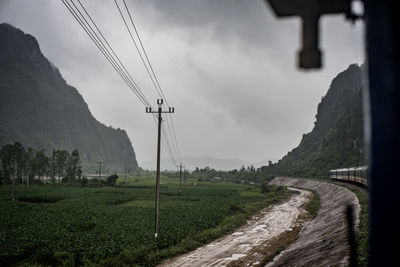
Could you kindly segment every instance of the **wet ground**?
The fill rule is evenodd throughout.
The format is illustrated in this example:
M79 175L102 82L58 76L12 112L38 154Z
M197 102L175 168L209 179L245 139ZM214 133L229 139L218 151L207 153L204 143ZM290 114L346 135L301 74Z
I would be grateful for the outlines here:
M231 234L220 238L210 243L191 252L163 262L160 266L226 266L229 264L236 263L233 265L244 265L239 261L244 258L247 265L258 265L262 260L262 255L259 248L268 246L265 242L277 237L286 232L291 231L297 226L299 216L304 211L301 206L307 203L312 194L311 192L305 190L292 188L291 190L295 190L291 195L290 199L285 203L274 205L261 211L250 219L245 225L241 227Z
M160 266L265 266L264 259L269 257L273 259L266 266L348 266L349 250L347 235L347 226L345 211L347 205L352 205L354 212L354 226L358 226L360 206L357 197L348 189L332 184L324 182L304 179L287 178L277 177L269 184L286 186L299 193L292 193L290 198L287 202L264 209L254 216L243 226L233 233L218 239L189 253L162 262ZM300 207L306 203L312 194L309 190L315 191L320 196L321 206L315 218L310 221L305 221L304 210ZM276 251L283 247L287 247L279 255L275 256Z
M270 183L276 185L287 186L312 190L316 191L320 196L321 206L316 217L311 221L307 222L304 229L297 240L286 249L279 254L268 266L348 266L348 261L349 249L347 237L347 224L345 214L346 205L352 205L354 210L354 225L358 226L360 206L357 197L348 189L329 183L304 179L285 178L277 177Z

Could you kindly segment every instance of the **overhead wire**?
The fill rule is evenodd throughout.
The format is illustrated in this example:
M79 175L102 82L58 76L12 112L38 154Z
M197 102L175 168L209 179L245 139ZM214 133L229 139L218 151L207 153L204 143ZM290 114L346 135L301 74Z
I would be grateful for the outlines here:
M144 55L147 61L145 62L136 42L127 24L123 14L116 0L114 0L115 3L124 22L126 28L142 61L151 80L159 96L165 100L167 107L170 107L163 91L161 87L158 79L155 73L147 53L134 22L131 13L125 1L126 0L122 0L124 4L127 13L131 22L133 28L136 34L137 39L138 39ZM167 127L173 148L175 152L181 163L182 163L182 157L179 148L178 142L177 140L175 127L173 123L173 118L171 114L167 114L166 117ZM150 75L149 67L152 73ZM171 121L171 126L169 122L169 121Z
M167 99L164 94L161 87L157 77L155 73L151 63L148 56L145 48L141 40L140 36L133 20L130 12L125 0L123 0L123 2L132 25L135 31L137 37L141 46L147 61L155 80L157 84L159 90L157 91L161 92L161 95L162 97L165 101L168 107L170 107L170 105L168 103ZM115 1L117 0L113 0Z
M129 27L121 10L116 0L114 0L114 2L117 8L122 19L130 37L135 47L144 66L152 82L157 93L160 97L161 98L163 98L163 94L160 92L152 75L151 74L149 69L135 40ZM142 48L143 50L143 45Z
M167 146L167 144L165 140L164 134L162 134L161 137L162 142L165 148L167 148L167 153L169 154L169 158L174 167L178 165L172 153L170 146ZM156 128L158 126L157 121L157 117L153 112L153 117L155 124ZM164 131L161 127L162 133L165 133L165 129Z
M151 105L129 73L118 58L119 64L113 56L93 29L89 23L79 9L72 0L70 0L72 5L66 0L62 0L63 3L75 19L83 29L93 42L107 60L132 91L146 107ZM96 27L100 33L101 33L96 24L95 28ZM124 69L128 74L128 75L122 70ZM100 34L104 37L105 40L104 35Z
M97 32L93 28L84 15L74 2L73 0L62 0L63 3L75 19L114 69L132 91L146 107L153 107L140 88L105 37L80 0L77 0L86 15L93 25ZM123 2L144 54L147 62L149 66L147 66L143 57L138 47L128 26L120 8L115 0L116 5L133 42L139 55L154 86L158 95L165 100L166 105L170 107L155 73L141 39L125 1L123 0ZM163 124L162 127L163 136L162 141L170 156L171 161L174 166L178 165L176 161L177 157L182 164L182 158L180 153L173 121L171 114L169 114L170 119L167 114L166 116L167 132ZM169 120L171 121L172 129L170 125ZM175 152L177 156L173 156ZM156 118L155 113L153 118Z
M166 120L164 121L166 121L168 132L171 139L172 146L176 154L180 161L181 163L182 161L180 155L178 151L177 145L176 146L175 142L177 143L176 138L175 140L173 139L174 137L173 133L171 129L172 128L170 123L170 119L172 123L172 114L170 117L167 113Z
M129 18L140 44L141 50L139 48L130 28L129 27L122 11L117 1L118 0L113 0L117 8L125 26L132 41L140 58L155 89L160 98L164 99L164 100L169 108L168 102L162 90L156 75L150 61L145 48L139 34L137 29L133 21L133 19L128 7L125 1L123 0L124 5ZM172 143L172 148L176 155L182 161L180 156L178 152L176 141L176 137L173 136L168 118L173 116L169 115L166 115L166 120L167 125L168 133L166 131L166 139L170 138L171 142L166 143L171 146ZM145 55L146 62L142 54L142 53Z
M175 140L175 143L178 144L177 137L176 138L176 133L174 123L171 115L170 118L170 119L172 127L173 132L173 136ZM177 152L181 162L182 164L182 157L180 152L179 147L180 146L176 145Z
M146 101L147 105L151 107L151 105L144 95L144 94L139 87L135 81L132 77L129 72L121 61L116 53L102 33L84 6L81 2L82 1L78 0L79 3L97 30L110 49L113 54L121 65L124 70L131 80L133 84L137 89L137 90L144 99L146 99Z
M162 124L162 129L161 129L163 133L163 135L161 136L165 137L165 143L168 150L170 154L171 161L173 162L174 166L177 166L178 164L175 160L175 158L172 151L171 146L169 142L169 139L166 137L168 136L166 131L165 128L164 124Z

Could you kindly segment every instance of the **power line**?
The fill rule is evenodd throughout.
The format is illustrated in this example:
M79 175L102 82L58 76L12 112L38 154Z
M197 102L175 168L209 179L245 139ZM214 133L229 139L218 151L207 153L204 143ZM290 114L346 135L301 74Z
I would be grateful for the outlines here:
M149 106L149 102L137 85L135 86L136 83L131 81L127 75L124 72L121 67L104 44L90 25L83 14L81 13L79 9L72 0L71 1L74 7L72 7L70 3L66 0L62 0L63 3L75 19L87 34L96 46L101 52L114 69L145 106ZM122 61L120 64L123 66ZM123 67L125 70L127 68ZM96 27L98 29L97 24Z
M125 67L124 65L116 54L114 50L109 43L100 30L97 25L91 17L90 15L80 0L78 0L79 3L97 30L111 51L123 68L133 83L133 84L137 89L143 98L145 98L144 94L143 93L140 89L139 87L128 71ZM151 105L147 99L146 100L146 104L151 106Z
M162 129L161 129L163 133L162 138L162 142L164 146L169 154L169 158L174 167L175 166L177 165L175 158L172 151L168 139L167 141L167 136L168 136L166 131L165 130L164 125L162 125ZM157 128L157 119L155 114L153 114L153 118L156 126Z
M96 23L92 18L87 10L80 0L77 0L83 11L82 13L80 9L72 0L61 0L75 19L93 42L107 60L118 74L146 107L152 107L148 100L116 53L99 28ZM177 165L175 159L178 158L182 161L171 114L170 117L172 130L167 116L166 121L168 130L167 132L163 126L163 132L164 132L162 141L164 145L169 153L172 164ZM142 42L125 1L124 4L127 11L136 34L145 55L148 64L155 79L153 79L141 53L135 42L131 32L116 1L115 2L133 41L145 67L149 75L158 94L165 97L154 71ZM177 156L174 156L174 151Z
M169 135L171 139L172 146L177 156L177 158L178 156L181 163L182 161L182 160L178 151L176 137L174 142L174 136L171 130L172 127L170 125L169 119L172 121L171 116L170 116L166 116L167 130L168 128ZM169 115L171 115L170 113ZM170 117L168 118L170 119L167 118Z
M168 107L170 107L167 100L160 85L159 81L150 61L147 53L134 22L131 14L125 0L123 0L124 5L127 13L129 17L144 54L147 62L147 64L144 62L143 57L132 35L131 31L128 26L120 8L116 0L114 0L117 7L127 29L130 36L142 61L143 65L144 65L149 76L159 95L164 99ZM172 117L169 113L172 127L172 134L171 131L171 127L167 118L167 128L170 133L174 150L182 163L182 158L180 152ZM151 70L152 76L147 65L148 64ZM156 81L157 85L155 84L154 80Z
M173 155L170 142L169 141L167 132L166 132L164 124L162 126L162 130L164 134L165 138L165 142L169 152L170 152L171 157L174 164L176 167L176 162L174 157L173 156Z
M175 128L171 114L169 114L170 116L171 123L173 132L173 136L177 145L176 147L177 149L178 155L180 159L180 160L182 164L182 159L178 144L178 142L176 136Z
M155 73L153 68L146 51L142 42L140 36L134 23L130 12L126 4L125 0L123 0L124 4L128 14L133 27L137 36L144 53L147 61L150 67L152 73L155 79L159 89L168 107L169 107L168 101L167 100L163 92L157 77Z
M171 149L170 146L167 146L166 139L167 133L166 131L162 129L163 133L162 137L162 141L164 148L166 148L168 155L169 153L169 158L174 167L175 166L177 165L177 164L174 157ZM157 119L155 114L153 114L153 118L154 120L156 128L157 126Z
M116 0L114 0L115 3L122 19L128 32L131 39L135 47L144 66L154 86L154 87L160 98L163 98L163 96L162 92L160 92L154 80L153 76L152 76L148 67L144 59L134 38L122 12ZM143 50L143 45L142 48Z

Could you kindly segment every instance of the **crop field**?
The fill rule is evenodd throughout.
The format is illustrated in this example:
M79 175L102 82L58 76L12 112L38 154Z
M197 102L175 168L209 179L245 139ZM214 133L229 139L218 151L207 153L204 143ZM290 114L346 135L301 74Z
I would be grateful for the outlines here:
M47 265L126 265L153 266L164 258L183 253L232 230L245 222L248 216L265 206L285 199L289 195L285 188L276 188L262 195L260 189L254 186L225 183L199 183L189 179L182 187L182 194L179 196L179 179L169 178L162 178L160 190L160 236L154 239L154 214L155 200L154 178L131 177L127 179L119 179L116 187L78 187L55 185L47 185L26 187L18 186L16 190L16 200L13 204L10 199L11 186L0 186L0 265L30 265L34 264Z

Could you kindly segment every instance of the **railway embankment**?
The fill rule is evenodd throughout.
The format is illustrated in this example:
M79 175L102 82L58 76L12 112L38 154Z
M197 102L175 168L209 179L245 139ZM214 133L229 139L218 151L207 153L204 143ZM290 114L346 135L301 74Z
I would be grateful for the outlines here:
M354 226L358 227L360 207L358 199L355 194L346 188L326 182L297 178L293 178L277 177L269 183L275 185L306 189L315 191L320 197L320 208L315 218L305 224L305 226L297 240L289 246L278 255L266 266L344 266L348 265L349 255L348 228L345 213L347 205L352 205L354 213Z

